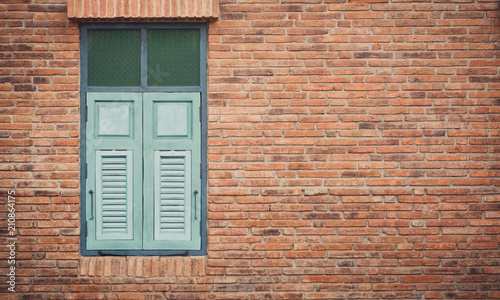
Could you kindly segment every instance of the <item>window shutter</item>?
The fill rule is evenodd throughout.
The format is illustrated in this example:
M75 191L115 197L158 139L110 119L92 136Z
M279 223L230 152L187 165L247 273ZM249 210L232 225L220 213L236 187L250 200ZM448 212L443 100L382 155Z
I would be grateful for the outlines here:
M87 191L86 200L86 218L88 226L87 250L142 249L142 119L141 94L133 93L87 93L88 107L88 118L86 126L86 153L88 165L88 176L86 184Z
M197 250L201 248L200 226L201 210L201 184L200 175L201 153L201 126L199 117L200 99L200 93L145 93L144 98L144 162L145 170L153 170L144 174L144 249Z
M184 240L189 239L191 222L186 216L191 214L191 208L194 203L190 203L191 195L191 151L154 151L154 220L155 232L154 239L158 240L179 239Z

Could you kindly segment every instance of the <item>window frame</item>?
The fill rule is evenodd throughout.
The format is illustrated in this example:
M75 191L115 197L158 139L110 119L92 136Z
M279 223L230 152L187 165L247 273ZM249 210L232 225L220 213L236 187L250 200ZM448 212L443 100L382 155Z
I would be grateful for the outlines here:
M207 22L198 22L194 23L80 23L80 119L80 176L81 192L80 196L81 216L80 229L81 255L86 256L113 255L146 255L150 256L159 255L170 256L177 255L202 256L207 254L207 134ZM201 250L87 250L87 237L86 184L87 171L86 148L87 92L109 92L160 93L191 92L200 93L201 111L201 191L199 197L201 197ZM88 29L137 29L141 30L141 86L135 87L88 87L88 51L87 33ZM147 87L147 53L146 34L148 29L198 29L200 33L200 86L171 86L159 87L155 86Z

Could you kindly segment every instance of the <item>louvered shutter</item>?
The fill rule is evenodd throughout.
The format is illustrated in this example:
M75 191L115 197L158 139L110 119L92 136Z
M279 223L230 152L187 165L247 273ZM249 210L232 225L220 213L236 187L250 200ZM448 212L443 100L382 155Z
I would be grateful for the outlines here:
M200 100L200 93L146 93L143 98L144 104L144 166L147 171L144 175L144 249L199 250L201 246L200 228L201 200L201 182L200 178L201 156L201 128L199 116Z
M96 184L95 203L96 209L95 213L96 223L96 240L117 239L133 239L132 224L133 187L132 180L132 159L133 153L131 150L119 151L108 151L96 150Z
M87 93L88 118L86 125L86 142L87 170L86 193L87 250L108 250L141 249L142 245L142 108L142 95L137 93Z
M181 239L185 240L189 238L191 223L187 216L191 214L191 204L189 200L192 191L191 186L191 151L154 151L154 209L156 210L154 218L155 233L154 238L156 240Z

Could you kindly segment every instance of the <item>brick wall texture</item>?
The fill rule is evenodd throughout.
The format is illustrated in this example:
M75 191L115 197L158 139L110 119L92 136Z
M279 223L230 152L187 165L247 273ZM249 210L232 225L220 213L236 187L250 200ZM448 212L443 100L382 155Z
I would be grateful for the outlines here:
M500 19L499 0L221 0L219 20L208 23L208 77L208 255L193 257L128 256L82 257L80 253L80 183L79 30L77 21L68 19L66 0L3 0L0 4L0 220L0 299L365 299L500 299ZM16 293L7 292L7 190L16 192L17 242Z

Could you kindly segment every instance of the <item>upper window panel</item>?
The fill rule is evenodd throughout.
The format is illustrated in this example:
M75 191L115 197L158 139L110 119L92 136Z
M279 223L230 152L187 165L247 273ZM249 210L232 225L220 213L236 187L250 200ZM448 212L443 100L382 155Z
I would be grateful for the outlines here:
M137 87L141 86L158 87L175 87L200 86L200 30L182 29L148 29L141 37L141 30L136 29L132 30L120 29L116 30L88 30L88 86L95 87ZM141 77L141 69L148 76ZM145 65L140 62L147 62Z
M119 87L134 86L141 86L141 34L140 30L88 30L88 86L115 86Z
M147 78L148 86L200 86L200 34L199 30L148 30L147 37Z

